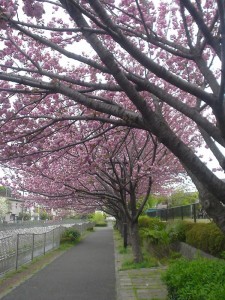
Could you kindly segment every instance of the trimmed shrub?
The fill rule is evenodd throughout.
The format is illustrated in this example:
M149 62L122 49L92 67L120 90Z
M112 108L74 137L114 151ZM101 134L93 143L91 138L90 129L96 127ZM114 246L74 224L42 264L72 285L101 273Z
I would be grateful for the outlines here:
M176 241L182 242L186 242L186 234L195 224L196 223L179 220L178 221L174 221L166 224L166 231L168 232L171 242L178 242Z
M225 299L225 284L224 280L225 276L225 262L218 260L211 260L202 258L190 261L184 259L180 259L171 264L167 270L162 276L163 280L167 285L168 291L168 298L172 300L208 300Z
M216 225L215 223L209 223L205 224L201 223L196 223L190 230L186 232L186 242L190 245L196 248L206 252L212 255L219 256L221 252L225 251L225 236L222 232Z
M61 242L72 242L74 243L79 241L81 236L80 232L77 229L73 228L70 228L66 229L62 235L61 240Z

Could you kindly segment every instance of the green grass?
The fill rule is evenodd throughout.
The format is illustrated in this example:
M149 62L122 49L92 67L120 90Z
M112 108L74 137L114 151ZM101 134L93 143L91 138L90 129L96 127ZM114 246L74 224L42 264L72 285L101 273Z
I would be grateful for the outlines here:
M66 242L61 242L59 248L57 250L61 251L65 251L69 249L78 243L80 241L72 242L64 241Z
M131 246L127 246L125 249L123 246L123 239L118 231L115 230L114 233L114 239L116 242L118 254L122 255L122 265L120 270L138 269L143 268L149 268L153 267L158 266L158 263L156 259L152 257L150 257L148 253L143 251L144 260L143 261L139 263L135 263L134 260L132 252Z
M123 260L121 268L121 270L138 269L145 268L149 268L153 267L158 266L158 263L157 259L149 255L147 252L143 251L143 261L138 263L134 262L134 260L131 247L130 246L126 248L120 247L122 248L118 251L123 255Z
M146 268L150 268L158 266L158 263L156 259L152 257L145 257L143 261L138 263L135 263L133 259L129 259L125 260L122 264L122 266L121 270L137 269Z
M128 248L124 248L123 246L119 246L118 251L120 254L129 254L130 253L130 249Z

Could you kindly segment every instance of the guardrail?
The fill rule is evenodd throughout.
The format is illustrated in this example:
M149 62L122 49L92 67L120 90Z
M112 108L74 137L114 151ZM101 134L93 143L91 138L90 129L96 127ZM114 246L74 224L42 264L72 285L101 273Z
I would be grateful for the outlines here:
M40 233L20 233L12 235L7 236L0 238L0 276L9 271L15 269L31 261L36 257L43 255L49 251L53 250L58 248L60 244L60 238L62 234L68 227L72 227L77 229L81 234L89 228L93 227L93 224L90 222L83 222L85 223L69 224L72 226L59 226L51 230Z

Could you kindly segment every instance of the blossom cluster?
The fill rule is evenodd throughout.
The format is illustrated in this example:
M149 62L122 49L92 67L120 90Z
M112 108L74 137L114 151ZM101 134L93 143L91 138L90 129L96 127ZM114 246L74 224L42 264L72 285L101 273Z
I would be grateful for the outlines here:
M23 0L24 3L23 10L26 15L30 17L34 17L38 19L40 19L44 13L45 12L43 6L43 4L38 2L39 1L31 0Z

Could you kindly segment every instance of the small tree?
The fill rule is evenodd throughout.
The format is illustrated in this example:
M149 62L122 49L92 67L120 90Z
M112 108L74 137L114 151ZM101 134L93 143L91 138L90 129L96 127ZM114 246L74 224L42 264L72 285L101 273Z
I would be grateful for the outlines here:
M2 197L0 197L0 220L4 220L4 219L6 215L9 211L9 203L7 199Z
M195 203L199 201L199 197L198 192L186 192L181 190L177 190L177 191L171 194L171 196L169 196L167 200L168 202L168 206L172 207L175 206L179 206L191 204Z
M101 212L97 212L96 210L96 212L92 214L91 218L91 222L92 221L97 225L106 225L106 221L105 214Z
M143 213L144 215L145 213L145 211L151 208L155 208L158 204L163 203L167 203L167 197L165 196L163 196L151 194L148 199L144 208Z
M29 221L31 218L31 214L27 212L22 212L24 213L20 212L18 218L17 217L18 220Z

